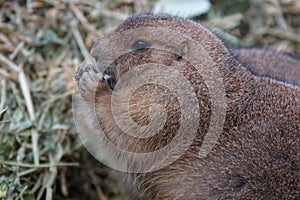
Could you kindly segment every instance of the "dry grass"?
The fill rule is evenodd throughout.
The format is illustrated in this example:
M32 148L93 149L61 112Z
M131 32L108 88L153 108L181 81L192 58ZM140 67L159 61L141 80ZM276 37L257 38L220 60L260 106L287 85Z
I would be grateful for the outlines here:
M72 94L74 85L73 74L79 64L87 54L94 41L100 38L131 14L149 10L153 1L118 0L114 1L104 0L100 1L92 0L86 1L48 0L40 1L21 0L17 1L0 1L0 8L0 142L0 198L11 199L123 199L116 184L113 172L96 161L82 147L73 124L71 107L72 103ZM233 46L261 46L275 49L286 52L300 54L300 0L272 0L266 1L250 0L230 1L212 0L214 5L210 13L199 18L206 24L213 27L216 32L224 31L221 37Z

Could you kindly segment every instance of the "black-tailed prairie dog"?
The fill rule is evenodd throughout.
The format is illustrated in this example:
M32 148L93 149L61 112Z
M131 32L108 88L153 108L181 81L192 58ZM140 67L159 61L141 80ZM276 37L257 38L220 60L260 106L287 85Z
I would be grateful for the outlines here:
M94 156L107 163L115 163L114 167L128 172L121 172L126 189L133 199L281 199L300 199L300 100L299 75L300 67L299 60L281 54L258 50L230 50L210 31L201 25L191 21L163 14L140 14L127 19L112 32L103 38L92 47L91 54L95 63L90 65L81 65L75 76L79 90L75 118L82 139ZM218 137L208 142L211 146L204 156L199 153L209 133ZM164 165L152 165L156 158L169 155L172 161ZM176 139L171 153L164 154L160 149L172 143ZM107 150L108 141L123 152ZM124 151L139 154L139 159L133 160ZM97 138L94 144L90 138ZM191 136L192 140L184 141ZM133 165L137 171L131 170ZM162 163L166 160L157 160Z

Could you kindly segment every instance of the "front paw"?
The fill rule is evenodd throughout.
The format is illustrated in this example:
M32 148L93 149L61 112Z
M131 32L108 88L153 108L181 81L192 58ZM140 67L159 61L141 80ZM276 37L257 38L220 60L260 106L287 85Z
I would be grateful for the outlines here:
M87 72L91 70L92 69L94 68L90 65L84 66L86 65L80 65L75 73L74 77L76 81L77 84L79 85L80 80L84 72Z
M86 98L88 100L93 100L95 96L96 90L98 85L102 79L101 73L96 73L91 66L87 65L89 66L80 66L75 74L75 79L78 85L79 91L82 97Z

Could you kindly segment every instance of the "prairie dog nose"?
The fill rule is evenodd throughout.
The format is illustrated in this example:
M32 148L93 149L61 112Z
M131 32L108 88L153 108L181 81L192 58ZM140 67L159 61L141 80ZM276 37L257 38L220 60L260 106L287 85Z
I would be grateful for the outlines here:
M114 90L114 88L117 82L115 74L111 71L109 70L105 70L103 74L103 82L109 86L111 90Z

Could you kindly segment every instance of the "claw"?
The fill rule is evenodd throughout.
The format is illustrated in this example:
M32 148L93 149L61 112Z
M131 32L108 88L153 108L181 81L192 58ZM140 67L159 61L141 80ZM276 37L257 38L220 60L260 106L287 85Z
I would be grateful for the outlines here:
M89 100L92 100L94 97L97 87L99 83L102 79L102 74L95 71L91 65L87 65L87 66L80 65L78 68L78 69L74 76L79 88L79 91L81 95L82 96Z

